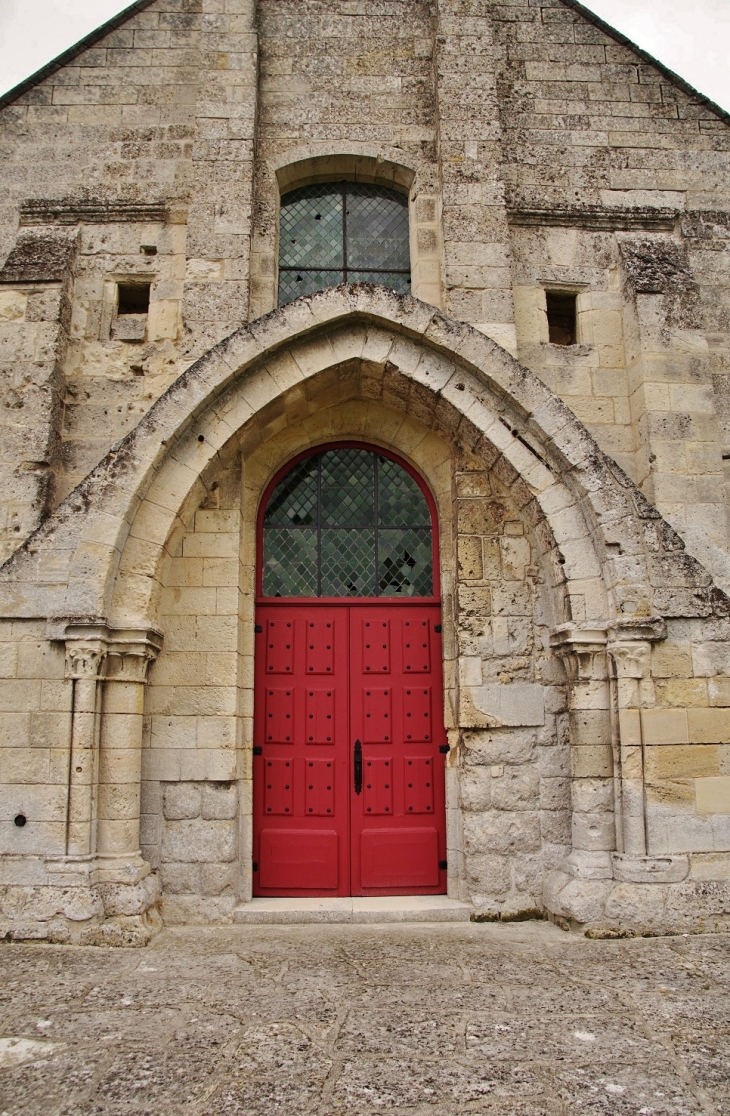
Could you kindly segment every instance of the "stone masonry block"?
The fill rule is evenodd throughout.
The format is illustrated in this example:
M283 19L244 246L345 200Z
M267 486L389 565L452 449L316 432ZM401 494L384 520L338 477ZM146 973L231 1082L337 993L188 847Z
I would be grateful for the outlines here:
M725 814L730 815L730 776L722 776L718 777L703 777L695 780L696 809L698 814Z
M210 783L203 784L200 791L202 807L201 811L203 819L231 819L236 817L238 805L237 785Z
M516 682L507 685L499 683L471 687L470 692L472 701L477 709L496 721L498 725L521 726L543 725L545 721L543 686L533 683Z
M165 818L169 820L176 820L197 818L201 811L201 791L199 786L188 783L171 783L164 787L163 796L163 810Z
M678 744L687 743L689 739L687 719L687 711L683 709L647 709L642 711L642 728L645 745Z
M221 864L203 864L200 868L200 880L201 894L205 896L215 896L227 893L232 893L235 889L237 874L235 863L225 863Z
M506 768L501 776L492 779L492 808L500 810L534 810L539 802L540 780L537 770L533 767L522 767L520 768Z
M195 863L227 862L234 859L236 852L236 827L234 821L216 820L188 819L177 821L168 821L163 830L162 848L161 853L163 862L168 861Z
M690 741L701 743L730 743L730 709L716 708L689 708L687 714L689 737Z
M646 747L646 779L676 779L719 775L719 751L717 745L667 745L663 746Z
M585 779L608 778L613 775L613 758L610 745L584 745L571 747L571 771L574 779Z

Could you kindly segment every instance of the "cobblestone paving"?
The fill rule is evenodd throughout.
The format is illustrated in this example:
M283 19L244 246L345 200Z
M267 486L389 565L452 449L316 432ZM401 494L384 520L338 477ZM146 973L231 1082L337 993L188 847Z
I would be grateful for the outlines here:
M513 1116L584 1113L649 1114L730 1113L730 936L715 936L592 942L544 923L510 925L313 926L167 930L145 951L6 944L0 947L0 1111L5 1116L121 1116L141 1113L256 1116L347 1113L431 1114L498 1113Z

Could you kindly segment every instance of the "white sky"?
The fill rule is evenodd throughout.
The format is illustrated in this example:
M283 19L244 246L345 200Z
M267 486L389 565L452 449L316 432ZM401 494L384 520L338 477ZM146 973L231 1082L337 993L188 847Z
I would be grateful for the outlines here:
M730 0L588 0L587 6L723 107L730 111ZM0 0L0 93L8 90L129 4L118 0Z

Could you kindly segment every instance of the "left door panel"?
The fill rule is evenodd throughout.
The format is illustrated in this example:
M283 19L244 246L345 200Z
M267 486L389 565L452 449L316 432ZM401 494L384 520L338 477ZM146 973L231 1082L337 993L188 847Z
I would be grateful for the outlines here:
M349 896L349 670L348 609L267 604L257 609L254 716L254 895Z

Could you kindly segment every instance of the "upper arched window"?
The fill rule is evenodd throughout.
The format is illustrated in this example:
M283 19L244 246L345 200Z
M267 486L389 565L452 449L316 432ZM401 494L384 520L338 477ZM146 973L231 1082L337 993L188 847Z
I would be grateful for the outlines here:
M424 490L416 477L394 458L358 445L349 444L314 452L294 462L275 482L263 504L260 526L262 533L260 557L263 595L269 597L431 597L434 591L432 511Z
M279 263L279 305L283 305L300 296L343 283L367 282L384 284L400 293L410 293L410 265L407 197L392 189L363 183L341 182L315 184L299 188L284 195L281 200Z

